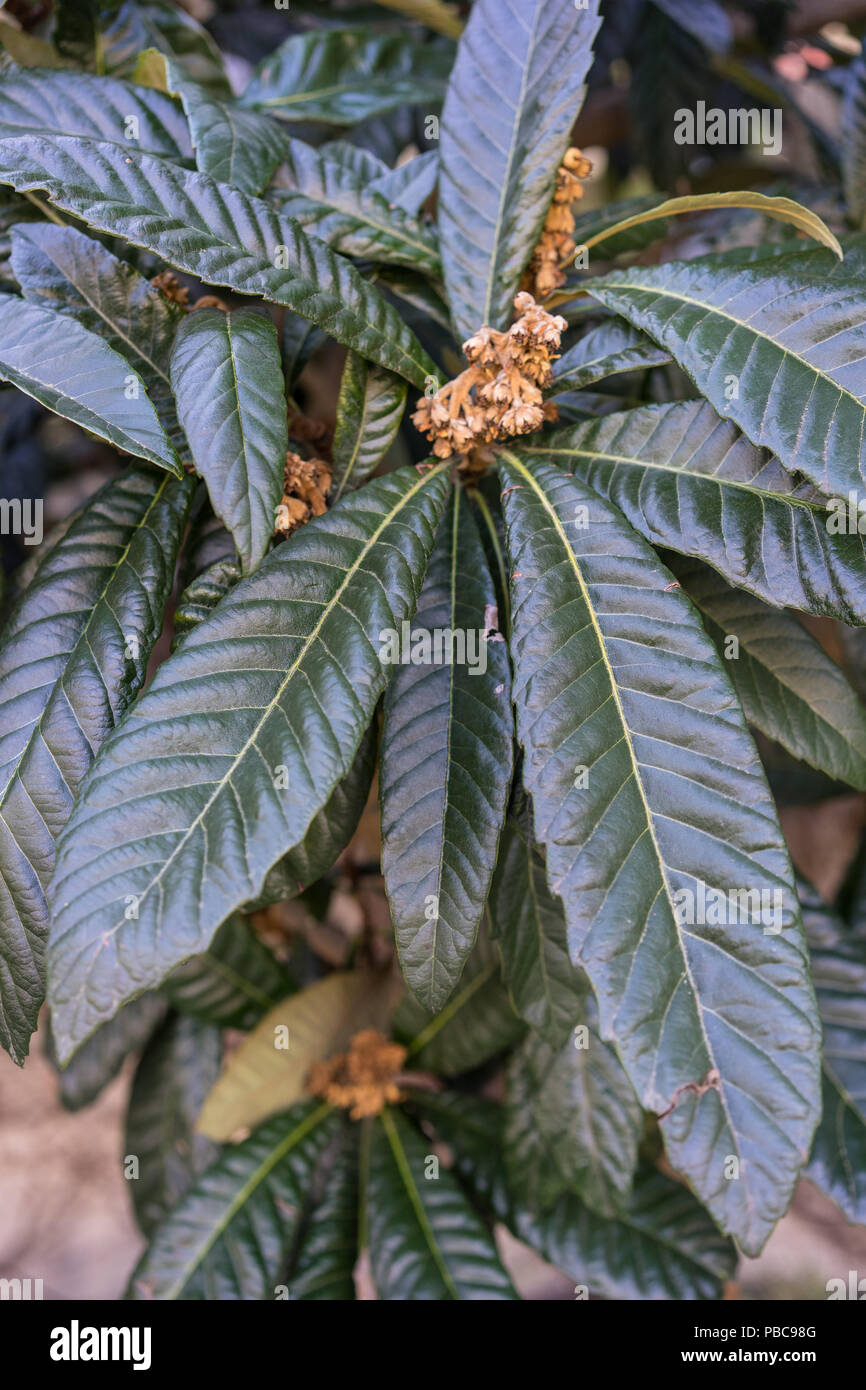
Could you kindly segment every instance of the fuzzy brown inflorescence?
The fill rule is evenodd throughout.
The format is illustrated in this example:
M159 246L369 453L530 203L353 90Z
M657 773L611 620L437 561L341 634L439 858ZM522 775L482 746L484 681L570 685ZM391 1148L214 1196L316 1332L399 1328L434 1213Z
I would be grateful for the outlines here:
M313 1064L307 1078L306 1089L310 1095L322 1097L334 1106L350 1110L350 1117L356 1120L379 1114L387 1104L398 1103L406 1098L396 1083L407 1054L406 1048L389 1040L376 1029L370 1028L357 1033L352 1039L347 1052Z
M423 397L412 417L414 425L432 441L434 454L441 458L459 457L463 471L472 475L485 469L493 459L490 445L537 430L545 420L556 420L556 406L543 401L542 390L552 382L552 368L567 321L544 310L528 292L520 292L513 301L520 317L504 333L484 326L462 345L470 367L430 397Z
M521 282L521 288L543 300L567 281L562 265L573 257L576 249L573 235L575 224L572 203L584 195L580 180L588 178L592 168L590 161L576 148L569 148L557 173L556 188L538 244Z
M287 536L313 517L322 515L327 509L327 496L332 482L332 471L330 463L318 458L305 459L293 451L287 451L283 493L275 528L278 535Z

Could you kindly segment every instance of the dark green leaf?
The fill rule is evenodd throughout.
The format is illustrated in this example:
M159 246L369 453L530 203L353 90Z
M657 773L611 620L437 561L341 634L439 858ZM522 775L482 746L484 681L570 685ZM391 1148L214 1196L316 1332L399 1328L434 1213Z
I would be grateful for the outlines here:
M281 353L287 386L291 390L312 355L326 340L326 335L315 325L295 314L285 312L280 336L281 344Z
M423 205L433 193L438 178L439 166L439 151L431 150L416 156L376 177L369 186L370 191L380 195L396 208L401 208L413 217L417 217Z
M482 476L476 486L468 486L468 492L490 571L496 584L497 601L501 615L501 631L507 635L510 629L510 599L505 551L504 527L500 497L500 486L495 472L490 472Z
M188 1190L194 1179L217 1158L219 1147L194 1129L203 1101L218 1076L222 1059L222 1042L219 1028L182 1015L171 1016L149 1044L136 1069L126 1120L124 1164L137 1159L137 1173L130 1180L132 1200L139 1226L147 1236Z
M569 1036L578 1020L587 989L586 977L570 961L565 918L561 901L549 892L543 853L534 841L528 814L510 815L506 821L491 890L489 904L492 932L502 958L504 979L516 1012L553 1047L560 1046Z
M449 1076L471 1070L483 1064L518 1040L525 1031L525 1026L515 1013L502 982L499 963L488 940L480 932L478 942L464 969L458 989L440 1013L433 1015L408 994L395 1014L394 1025L397 1035L408 1042L413 1065Z
M96 66L97 50L101 24L110 19L121 7L121 0L55 0L52 38L59 52L84 66Z
M395 650L386 658L397 665L386 695L380 787L382 814L382 864L403 975L419 1002L434 1013L442 1008L456 986L474 943L489 889L510 786L513 733L507 648L499 629L494 585L471 512L461 490L455 490L438 534L413 626L393 635Z
M443 97L450 58L448 51L413 41L400 35L375 33L366 28L322 29L290 37L259 66L242 95L243 105L258 107L285 121L321 121L334 125L353 125L406 103L437 103Z
M56 413L60 414L124 451L157 464L180 476L182 469L175 450L163 428L137 371L101 338L70 317L10 295L0 295L0 379L10 382Z
M440 270L435 235L361 173L351 163L335 154L333 145L316 149L300 140L288 141L285 175L281 174L281 182L269 195L268 201L310 233L343 254L413 267L434 275Z
M707 561L730 582L777 606L789 606L855 623L866 623L866 551L862 534L840 530L827 501L808 486L799 486L771 454L755 447L731 424L721 420L706 402L689 401L639 408L557 431L524 451L559 464L615 504L649 541Z
M232 1301L271 1300L295 1237L301 1228L314 1178L328 1144L334 1140L344 1120L327 1106L310 1101L266 1122L241 1144L227 1147L162 1223L133 1275L128 1295L134 1299Z
M582 1032L557 1050L530 1033L508 1063L505 1130L506 1166L512 1191L533 1210L547 1209L565 1192L576 1194L597 1214L612 1215L627 1199L631 1189L643 1123L642 1112L630 1083L612 1047L601 1041L595 1022L595 1012L587 998L582 1019Z
M714 59L701 41L672 21L666 14L650 3L642 6L640 14L640 39L630 45L629 81L624 94L632 155L638 166L648 169L651 183L660 188L671 186L679 179L688 179L697 157L736 160L738 151L703 148L698 152L694 146L680 145L672 137L679 124L681 110L696 110L698 101L715 91L718 80L713 70Z
M191 516L189 532L182 556L179 572L179 582L186 587L218 561L237 561L236 545L229 533L212 511L208 502L204 485L199 484Z
M330 498L331 506L346 492L354 490L367 480L383 460L397 433L404 413L407 394L406 383L389 372L368 363L361 355L349 352L341 380L333 447L333 478Z
M192 80L220 96L229 96L231 90L219 50L207 30L180 6L155 0L126 0L115 13L114 5L103 5L97 40L97 59L106 72L130 76L135 72L142 51L153 48L173 58Z
M474 1196L521 1238L582 1285L575 1293L617 1299L713 1299L721 1296L723 1280L733 1276L736 1260L735 1247L721 1236L704 1210L685 1187L646 1165L639 1169L627 1208L612 1220L594 1212L575 1196L564 1196L548 1214L515 1213L514 1204L503 1183L504 1107L479 1098L446 1093L426 1097L419 1103L423 1114L430 1117L437 1132L454 1151L456 1171Z
M93 498L44 560L4 628L0 657L0 704L3 731L0 750L0 1041L18 1061L24 1059L42 998L43 964L48 915L44 892L53 867L55 838L68 816L81 781L97 749L143 683L150 651L160 631L193 486L142 467L120 477Z
M805 1175L836 1202L851 1222L866 1224L866 946L847 932L844 924L808 883L800 882L800 894L824 1039L822 1058L823 1112Z
M459 46L442 115L439 214L443 271L458 334L465 339L483 324L500 330L507 326L522 273L538 241L554 189L556 171L569 144L572 126L581 106L585 79L592 60L592 45L599 26L598 0L589 0L580 10L569 0L476 0Z
M290 1300L295 1301L353 1301L355 1296L353 1273L358 1253L359 1190L357 1138L353 1129L349 1128L343 1140L341 1150L326 1177L323 1194L310 1213L288 1276Z
M363 737L349 773L334 789L327 803L314 817L301 844L287 854L268 872L263 888L254 903L245 905L249 911L296 896L326 873L334 864L351 839L368 798L375 768L378 739L375 717ZM195 579L182 596L174 616L175 630L186 632L203 620L240 577L237 565L228 560L218 560Z
M284 382L276 330L267 313L248 307L226 313L218 308L204 308L188 315L178 330L171 357L171 380L178 412L197 470L205 480L213 507L234 537L244 573L256 569L269 548L282 495L288 437Z
M251 1029L263 1015L292 991L293 983L272 952L258 937L250 925L240 915L233 915L220 927L207 951L191 958L176 969L163 984L163 992L176 1009L209 1023L246 1030ZM86 1042L72 1061L71 1067L90 1044ZM117 1017L122 1017L132 1005L126 1005ZM96 1037L109 1025L103 1025Z
M302 842L280 860L268 873L264 885L253 906L258 907L297 896L331 869L353 836L369 796L374 773L378 748L378 732L374 721L365 733L348 773L335 787L325 805L312 820Z
M617 1300L704 1300L721 1298L724 1281L733 1277L737 1255L733 1244L724 1238L686 1187L648 1166L638 1172L628 1209L610 1219L596 1213L575 1197L565 1196L543 1217L519 1213L515 1233L574 1280L582 1297L591 1294Z
M141 996L120 1010L116 1016L98 1029L59 1075L59 1096L64 1109L76 1111L89 1105L115 1077L128 1056L143 1047L163 1020L167 1011L166 1001L157 993L151 992Z
M616 374L663 364L671 360L667 351L659 347L646 334L616 317L592 329L556 362L554 370L553 392L580 389L602 379Z
M466 1200L452 1175L429 1152L429 1144L400 1113L387 1108L373 1124L367 1192L369 1251L374 1284L381 1301L499 1300L517 1298L498 1257L493 1239Z
M390 177L397 170L392 170L390 164L372 149L345 139L330 139L320 147L322 151L330 159L335 161L362 186L368 186Z
M866 390L861 365L866 347L866 296L860 276L851 272L847 260L839 267L828 252L809 252L762 259L753 264L728 263L724 256L617 271L584 286L592 295L662 343L722 416L733 419L754 443L772 450L787 468L798 470L824 491L846 495L866 474Z
M654 4L668 15L677 25L693 35L707 48L714 52L724 53L733 45L733 30L730 17L718 0L653 0Z
M866 709L839 667L793 615L769 608L748 594L727 587L711 570L691 565L677 574L702 614L706 628L723 657L748 721L799 759L866 792Z
M188 120L197 169L224 183L230 184L245 193L256 195L266 188L275 170L286 155L286 138L272 120L256 112L244 110L234 101L220 99L204 88L186 78L182 67L172 58L164 58L164 65L167 90L179 96Z
M227 286L242 294L257 295L299 311L338 340L423 387L431 374L438 379L437 369L396 313L347 261L304 233L299 226L264 203L207 176L146 155L122 157L115 145L64 137L49 140L36 136L0 141L0 181L21 189L44 189L53 203L101 230L151 250L172 265L213 284Z
M585 967L598 997L604 1038L616 1038L617 1048L644 1108L659 1112L670 1158L714 1216L751 1254L758 1250L787 1206L818 1117L817 1022L788 855L763 770L720 660L694 609L649 547L607 502L548 465L535 462L531 471L513 454L504 455L504 505L512 578L514 686L518 734L525 751L524 785L532 798L536 837L546 848L550 886L564 900L572 957ZM736 1181L726 1175L731 1157L740 1165Z
M187 444L179 429L170 386L168 360L177 327L185 316L184 310L158 291L133 267L115 257L97 241L74 228L42 223L15 228L12 234L12 268L26 299L77 319L84 327L105 339L141 375L162 422L178 451L184 452Z
M255 899L275 861L302 842L313 818L347 772L387 679L377 648L381 630L396 628L414 609L448 488L447 473L442 468L398 471L368 485L272 551L255 575L239 583L160 668L128 722L108 743L82 792L63 841L54 886L52 994L59 1053L65 1057L126 999L162 981L177 964L207 947L217 927L241 904ZM138 916L123 915L128 900Z
M182 112L167 95L106 77L81 73L33 71L6 73L0 86L0 139L39 134L52 139L58 135L79 136L118 145L125 155L148 153L191 166L193 155L188 126Z
M413 1107L448 1146L453 1155L454 1171L488 1216L513 1225L513 1202L506 1185L503 1151L504 1107L477 1095L445 1090L438 1093L419 1093L412 1101Z
M223 558L216 560L195 576L183 592L174 613L175 644L182 639L185 633L209 616L214 607L237 583L241 577L240 566L235 558Z
M380 264L371 268L369 278L383 290L397 296L450 334L451 328L448 309L441 295L425 277L406 268Z
M11 189L4 187L0 189L0 274L3 278L11 280L13 274L10 266L11 238L12 230L27 223L42 222L45 213L38 204L18 195Z

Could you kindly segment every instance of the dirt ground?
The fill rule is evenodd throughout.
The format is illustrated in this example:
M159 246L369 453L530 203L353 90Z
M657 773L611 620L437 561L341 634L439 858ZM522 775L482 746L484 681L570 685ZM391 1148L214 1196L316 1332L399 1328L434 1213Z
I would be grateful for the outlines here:
M5 1054L0 1054L0 1277L42 1278L45 1299L118 1299L143 1243L137 1231L122 1171L123 1119L131 1073L129 1067L91 1106L73 1115L63 1110L57 1097L57 1077L44 1055L37 1036L25 1069L18 1069Z

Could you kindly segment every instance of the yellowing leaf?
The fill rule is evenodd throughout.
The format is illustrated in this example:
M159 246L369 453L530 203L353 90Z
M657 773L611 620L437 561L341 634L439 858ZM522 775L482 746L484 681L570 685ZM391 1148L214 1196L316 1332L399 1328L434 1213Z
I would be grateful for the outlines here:
M732 207L749 209L789 224L829 248L841 259L842 249L837 239L821 219L796 201L782 197L770 197L754 191L731 192L684 196L668 200L604 228L583 244L588 249L605 240L644 223L680 214L713 210Z

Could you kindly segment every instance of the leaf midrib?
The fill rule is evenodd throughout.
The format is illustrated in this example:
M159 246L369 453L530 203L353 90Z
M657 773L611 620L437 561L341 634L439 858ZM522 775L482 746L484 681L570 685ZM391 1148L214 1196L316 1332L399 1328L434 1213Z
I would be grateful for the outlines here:
M494 519L483 493L477 488L470 488L469 493L471 499L475 502L482 517L495 558L500 582L501 594L503 600L505 624L503 633L507 637L510 624L510 597L506 566L502 547Z
M587 449L575 447L545 447L539 446L522 446L521 452L540 457L578 457L625 465L635 469L669 473L676 477L689 478L714 484L722 489L727 487L744 491L749 495L794 507L799 507L813 513L824 514L829 510L826 506L803 498L754 486L748 482L728 478L718 473L705 473L632 456L615 454L605 449Z
M412 1175L406 1154L387 1106L382 1112L380 1118L390 1146L392 1154L418 1224L423 1234L440 1276L451 1298L459 1302L459 1293L446 1264Z
M300 93L291 93L284 96L247 101L250 107L285 106L301 104L346 93L351 94L358 92L358 82L351 83L347 82L336 84L321 88L308 89ZM388 94L392 91L395 84L404 83L408 85L411 81L410 75L393 76L358 73L354 75L364 83L366 90Z

